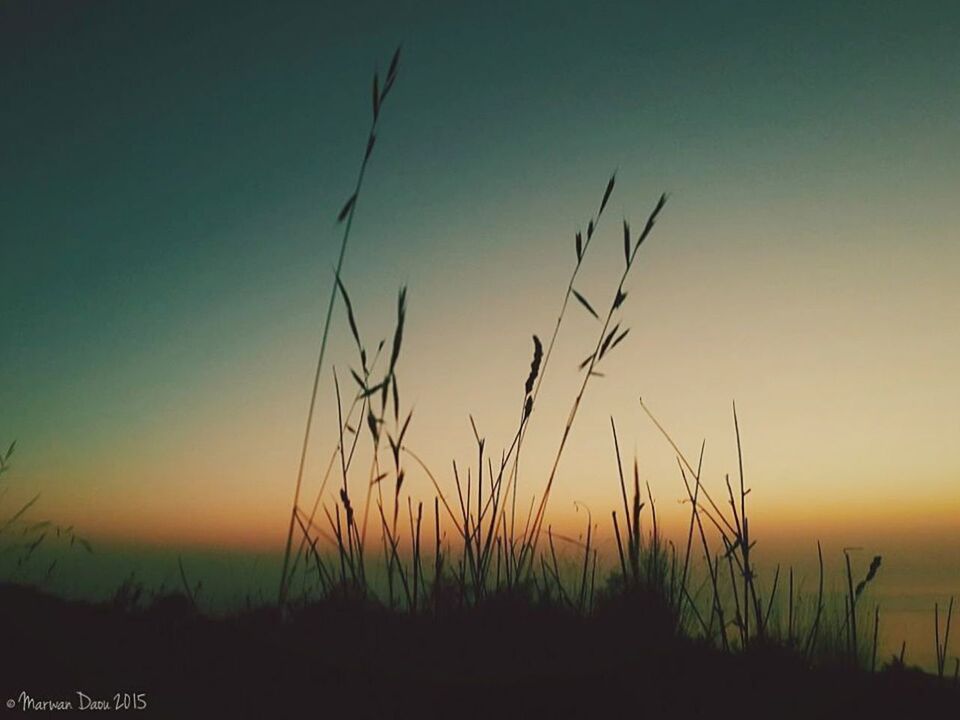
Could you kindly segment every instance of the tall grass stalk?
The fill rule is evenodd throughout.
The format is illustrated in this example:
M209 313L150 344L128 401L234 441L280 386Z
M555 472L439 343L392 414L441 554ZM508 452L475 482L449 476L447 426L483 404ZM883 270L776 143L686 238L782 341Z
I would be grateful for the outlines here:
M935 603L934 611L934 624L937 666L937 671L938 677L943 678L946 664L947 654L954 598L951 595L946 612L944 636L941 642L940 631L939 604ZM960 666L960 659L958 659L958 666Z
M597 373L595 368L605 354L615 348L629 332L629 328L620 331L620 322L611 329L611 322L626 298L623 288L634 264L640 247L652 230L668 198L663 193L648 218L643 230L635 242L631 242L630 227L625 220L623 226L624 232L625 266L604 319L593 350L580 366L583 377L579 390L574 400L566 422L558 449L553 461L540 502L529 531L525 532L518 565L521 569L525 567L524 560L529 563L535 554L547 506L562 456L590 381ZM587 299L573 290L576 299L596 318L600 319Z
M555 324L542 359L542 364L532 390L527 390L531 398L531 407L535 408L541 387L572 296L575 294L574 286L588 251L591 246L606 208L615 186L617 172L614 172L606 185L597 214L588 221L585 241L582 231L578 229L575 236L575 246L576 260L562 300ZM515 562L516 511L520 450L526 432L526 428L521 432L508 481L507 496L512 492L509 541L511 562Z
M337 291L337 282L332 286L325 316L307 416L299 461L279 587L278 603L281 608L285 606L288 589L288 572L303 477L319 385ZM340 277L360 191L376 139L381 107L396 79L399 62L400 47L394 52L382 90L379 85L378 73L373 74L373 112L366 145L353 192L339 213L337 221L345 223L335 271L335 280Z

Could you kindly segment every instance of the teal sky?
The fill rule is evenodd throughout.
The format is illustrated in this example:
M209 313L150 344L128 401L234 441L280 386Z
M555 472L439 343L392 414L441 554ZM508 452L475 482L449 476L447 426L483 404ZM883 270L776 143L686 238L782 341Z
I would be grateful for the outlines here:
M602 236L610 252L598 254L581 289L602 298L620 251L616 225L624 215L639 226L662 190L672 196L635 279L634 334L580 422L557 511L572 513L572 499L615 502L606 417L615 413L652 473L671 472L672 459L634 403L640 393L689 444L716 437L718 478L729 467L730 398L741 404L771 511L835 520L870 507L869 519L959 509L960 293L957 289L960 165L960 11L954 3L833 2L581 3L232 3L14 2L0 5L0 206L3 276L0 294L0 443L19 438L18 479L43 492L48 514L121 539L250 543L282 534L321 319L340 236L333 220L352 186L369 122L370 74L403 42L401 75L388 102L344 271L370 344L389 332L396 288L409 283L412 314L400 383L418 412L412 441L439 469L470 450L469 411L497 438L507 438L529 357L529 334L547 335L573 259L573 234L593 212L609 173L618 168L618 184ZM592 325L572 317L528 458L538 486L572 399L574 368ZM343 324L336 330L330 358L341 367L352 360ZM333 441L329 432L316 440L312 481ZM672 474L660 481L670 503L679 489ZM320 427L331 430L328 387Z

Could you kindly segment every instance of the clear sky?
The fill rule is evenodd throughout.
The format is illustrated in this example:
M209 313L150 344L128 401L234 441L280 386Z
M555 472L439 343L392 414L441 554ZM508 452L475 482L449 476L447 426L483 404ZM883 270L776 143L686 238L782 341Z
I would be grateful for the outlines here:
M706 437L705 479L719 495L724 473L737 469L730 401L737 400L756 524L781 541L829 537L848 545L955 539L960 516L960 201L960 12L954 2L858 2L401 3L12 2L0 6L0 444L18 438L13 494L42 491L42 513L103 541L279 548L285 530L319 334L340 238L335 216L351 190L369 124L371 75L403 41L400 76L387 104L343 272L369 345L391 332L397 288L409 285L409 323L398 374L405 404L416 407L408 441L451 489L450 460L473 461L471 412L492 449L509 443L530 359L532 333L548 338L574 260L573 237L595 210L609 174L618 168L616 188L577 287L597 305L607 305L622 259L620 221L639 227L662 191L671 197L631 277L624 316L632 331L589 390L560 470L550 512L556 524L585 522L581 500L603 525L619 499L608 416L616 416L625 456L635 453L668 521L683 493L672 452L638 406L641 395L691 456ZM523 490L542 488L577 386L577 367L598 329L589 314L572 306L523 451ZM329 363L306 475L309 496L337 439ZM344 373L355 360L340 306L328 358ZM407 490L432 502L427 480L411 466Z

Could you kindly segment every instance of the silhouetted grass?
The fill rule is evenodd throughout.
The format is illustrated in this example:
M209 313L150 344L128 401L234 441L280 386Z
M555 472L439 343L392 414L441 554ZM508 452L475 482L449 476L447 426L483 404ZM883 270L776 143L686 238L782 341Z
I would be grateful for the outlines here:
M40 498L40 493L33 494L29 500L15 506L8 516L3 516L3 508L9 489L9 474L16 445L13 440L5 452L0 452L0 576L11 580L25 578L41 546L56 544L59 550L80 549L92 554L93 549L89 541L77 533L72 525L65 527L47 520L31 520L31 513ZM55 555L44 569L39 583L45 584L56 570L59 556Z
M519 598L538 607L558 607L585 617L611 604L657 614L674 635L698 639L724 652L750 653L752 647L778 647L805 662L875 669L881 612L875 605L871 623L861 620L862 598L881 565L877 555L856 587L850 553L845 550L847 593L841 600L825 592L822 550L818 544L819 576L815 597L797 591L793 568L776 568L769 583L761 583L757 573L739 419L733 407L738 463L736 482L726 476L724 503L717 502L701 478L703 446L695 469L645 404L640 404L675 452L690 514L682 550L661 533L649 484L644 498L635 461L630 482L625 474L614 419L611 423L622 509L610 512L618 558L613 568L606 569L596 546L596 528L590 515L581 541L559 536L547 522L548 503L562 458L592 379L602 376L601 362L621 345L631 329L624 315L627 279L639 262L641 245L650 237L668 197L661 194L636 238L627 219L622 222L624 266L614 278L604 312L576 287L617 181L614 173L605 185L597 211L574 237L574 264L560 300L560 310L546 345L534 333L532 357L520 400L516 429L502 451L496 454L471 417L477 459L465 468L453 460L446 482L405 442L413 412L402 413L398 371L406 314L406 288L399 293L392 343L381 340L370 353L340 269L383 102L396 77L398 55L394 54L383 90L375 75L371 131L355 189L336 220L346 223L317 365L281 581L280 607L287 605L290 582L299 571L303 582L297 605L333 601L381 604L390 611L429 617L479 607L495 598ZM580 377L556 451L539 492L532 494L526 513L520 504L520 453L571 299L598 324L579 369ZM348 370L356 387L349 391L335 368L332 372L338 423L336 446L310 513L299 508L299 490L334 301L339 295L356 349L356 365ZM430 480L436 493L424 536L424 505L403 493L407 470L403 459L410 458ZM358 445L366 434L371 458L359 511L352 473ZM335 498L327 498L328 481L335 466L340 479ZM938 667L943 675L949 624L942 649L937 629ZM377 365L386 347L390 357L378 372ZM377 538L368 534L371 509ZM298 549L292 553L294 531L298 531ZM316 523L318 509L327 522ZM314 582L305 581L311 566ZM546 524L546 547L540 543Z
M814 709L801 689L809 681L852 711L889 708L920 693L939 702L945 693L952 597L941 638L939 605L935 610L938 685L909 673L903 654L880 666L892 692L875 680L880 609L863 616L868 587L881 567L876 555L866 570L855 571L849 548L844 550L846 593L837 595L825 591L823 552L818 542L819 573L816 594L799 593L792 566L764 583L758 574L739 417L733 406L738 465L734 481L727 475L717 501L702 477L704 445L694 466L644 403L639 404L675 453L690 520L679 546L662 533L650 484L641 487L636 457L626 472L615 420L610 420L618 476L610 482L622 505L609 513L617 557L602 558L597 547L598 526L589 512L582 539L562 536L548 521L549 501L568 442L592 381L629 334L626 285L665 206L668 195L660 194L636 237L627 219L622 222L623 266L609 281L609 301L602 306L575 288L616 184L614 174L605 185L597 212L574 237L575 260L547 346L533 333L530 368L516 368L520 395L515 429L498 452L470 417L477 455L466 467L452 460L449 478L436 474L406 441L414 415L404 404L398 379L407 315L407 289L398 290L392 337L369 346L341 271L363 181L376 140L383 104L397 77L399 50L393 56L383 82L374 74L371 125L354 189L336 219L343 233L324 322L300 455L276 604L217 621L201 615L198 591L179 562L182 593L158 593L148 603L143 586L131 575L107 606L64 605L30 596L24 588L2 587L5 609L37 604L33 628L51 620L66 635L79 632L76 621L94 625L111 637L128 630L144 644L126 671L106 656L97 656L94 668L131 681L169 682L186 692L208 692L171 669L191 651L190 662L215 664L221 676L239 684L271 678L274 707L287 707L308 682L333 694L316 699L320 705L388 714L408 701L455 702L454 716L506 711L510 699L569 710L557 700L572 681L579 693L606 693L592 707L669 709L671 702L703 712L732 701L742 715L768 701ZM528 509L521 499L520 454L571 301L595 321L557 448L539 486L533 484ZM303 477L334 308L339 297L356 352L355 360L330 368L338 424L335 445L313 505L301 506ZM425 503L404 493L409 460L430 479L435 495ZM36 497L0 525L0 537L24 516ZM76 666L63 664L50 676L76 682ZM355 704L372 686L386 705ZM480 690L493 696L462 710L463 698ZM717 700L734 682L745 689L736 701ZM355 468L361 443L369 446L370 467ZM21 547L28 557L46 535L40 534ZM7 471L13 445L0 459L0 473ZM264 697L237 707L264 708Z
M281 576L278 602L281 607L285 604L288 587L288 571L291 555L293 538L299 507L299 501L307 450L309 446L313 418L336 295L354 217L363 181L376 141L381 108L396 80L399 64L400 50L398 46L391 60L384 83L381 88L378 73L374 73L372 97L372 118L367 140L354 189L337 216L337 222L345 224L335 272L335 283L331 291L323 327L299 462Z

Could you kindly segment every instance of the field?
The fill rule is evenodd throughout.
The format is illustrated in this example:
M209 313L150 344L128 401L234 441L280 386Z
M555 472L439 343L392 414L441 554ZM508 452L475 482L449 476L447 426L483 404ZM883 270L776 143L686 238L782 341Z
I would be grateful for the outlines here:
M355 217L366 200L364 186L400 76L400 48L372 82L370 121L355 182L336 219L342 237L323 322L276 593L239 602L240 608L221 613L204 606L202 579L180 561L176 587L152 588L132 578L97 603L59 597L42 589L56 562L38 562L47 543L69 543L72 552L96 551L77 531L34 519L36 497L4 514L0 533L8 582L0 585L2 692L9 698L7 714L42 704L101 702L162 717L296 717L321 711L360 717L600 717L628 712L649 717L951 717L960 706L960 661L951 642L953 599L934 609L936 666L930 673L911 666L910 656L881 653L878 640L883 615L870 594L885 559L845 548L842 578L827 578L821 548L816 578L801 578L790 565L759 573L736 404L730 413L737 444L738 471L708 488L702 476L703 449L690 457L641 399L638 405L676 460L676 481L687 516L684 533L668 537L658 521L657 500L610 418L608 442L619 472L608 481L614 507L587 519L576 538L556 530L550 521L550 498L579 415L596 381L624 382L604 372L630 333L628 281L656 236L657 221L674 209L666 193L654 198L638 223L610 221L608 206L618 188L616 172L598 191L596 206L569 240L570 280L556 292L557 319L547 334L531 334L529 366L517 368L516 429L502 444L488 439L470 417L476 456L466 467L452 462L452 483L406 441L416 417L401 391L408 306L405 286L397 294L390 337L369 345L343 270ZM593 319L561 432L536 488L520 460L557 343L575 312ZM622 264L605 285L604 303L580 292L581 271L600 233L611 225L623 249ZM318 404L336 408L338 435L318 492L308 497L303 484ZM349 332L354 356L331 363L326 351L333 326ZM429 478L432 496L413 498L404 483L412 473ZM12 444L0 461L4 481L17 463ZM605 548L598 540L601 529L615 541ZM333 382L333 396L322 393L326 378Z

